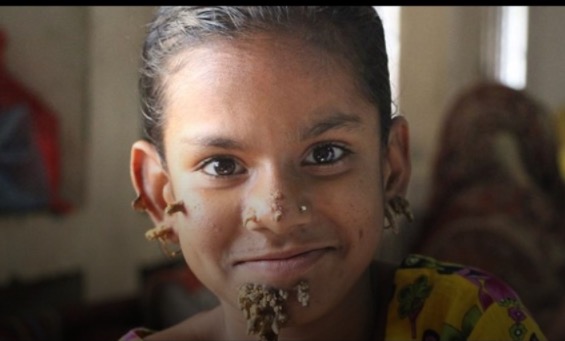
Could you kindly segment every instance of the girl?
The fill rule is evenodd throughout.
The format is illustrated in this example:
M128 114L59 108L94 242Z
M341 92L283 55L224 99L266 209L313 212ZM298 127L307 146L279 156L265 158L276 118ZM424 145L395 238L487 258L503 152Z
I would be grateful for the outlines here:
M189 268L221 303L216 307L160 332L137 328L124 336L122 340L422 340L432 340L454 336L464 339L543 339L541 332L510 289L484 273L418 256L408 257L400 267L375 262L373 257L381 241L384 225L394 227L394 215L403 213L410 216L405 198L410 174L407 121L401 116L391 116L390 84L382 23L373 7L161 7L151 25L144 46L140 84L146 139L132 145L131 174L138 197L134 206L147 212L156 225L146 236L164 243L178 243Z

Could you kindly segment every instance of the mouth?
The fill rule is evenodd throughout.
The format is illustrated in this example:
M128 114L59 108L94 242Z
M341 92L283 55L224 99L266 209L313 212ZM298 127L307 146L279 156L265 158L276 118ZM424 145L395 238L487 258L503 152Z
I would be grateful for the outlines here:
M298 251L291 251L279 253L270 253L235 262L233 267L248 271L255 276L260 276L261 278L275 281L282 280L293 280L298 276L302 275L306 272L326 255L336 250L332 246Z

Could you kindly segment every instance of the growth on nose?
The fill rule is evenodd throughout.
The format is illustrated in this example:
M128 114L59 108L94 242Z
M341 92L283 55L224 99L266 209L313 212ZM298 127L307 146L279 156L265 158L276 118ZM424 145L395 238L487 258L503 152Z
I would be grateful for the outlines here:
M284 195L278 190L274 190L276 191L271 192L271 209L273 216L272 215L274 222L278 222L282 219L284 212L284 208L282 203L284 199Z
M311 211L307 206L306 202L294 202L294 195L290 195L275 187L265 192L264 196L258 194L251 197L246 208L243 213L242 218L243 226L249 230L271 230L278 233L286 233L291 231L293 227L302 226L310 221L312 216Z

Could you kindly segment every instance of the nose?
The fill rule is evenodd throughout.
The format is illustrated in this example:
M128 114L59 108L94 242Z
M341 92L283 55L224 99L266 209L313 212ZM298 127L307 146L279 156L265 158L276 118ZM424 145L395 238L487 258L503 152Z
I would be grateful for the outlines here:
M245 202L242 219L245 228L255 231L269 231L279 235L290 233L298 227L302 227L311 221L312 213L312 209L300 180L298 176L287 175L291 172L282 172L272 168L255 175L253 180L250 181Z

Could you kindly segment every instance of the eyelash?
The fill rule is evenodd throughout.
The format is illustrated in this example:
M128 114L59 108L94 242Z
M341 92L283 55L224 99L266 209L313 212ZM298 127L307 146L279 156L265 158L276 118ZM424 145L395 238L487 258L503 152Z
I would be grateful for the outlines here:
M306 160L302 161L302 165L307 166L319 166L324 167L331 166L343 160L344 158L353 153L352 151L341 144L333 142L326 142L313 146L307 155ZM324 162L316 162L316 160L308 161L307 160L310 156L314 157L313 153L321 148L327 148L330 147L334 156L336 148L342 154L332 160Z
M230 156L214 156L203 161L201 165L196 169L201 171L207 175L216 178L224 178L236 176L245 173L246 171L241 164L237 160ZM233 162L233 166L237 169L239 168L240 170L232 174L212 174L205 171L205 168L215 162L219 162L222 161L228 161Z
M305 160L301 162L301 166L314 167L316 166L321 167L330 167L343 160L344 158L353 153L351 150L338 143L332 142L326 142L314 146L310 149ZM228 156L214 156L203 161L201 165L196 169L201 171L207 175L216 178L227 178L247 173L246 170L234 157ZM229 161L233 162L233 166L236 171L231 174L214 174L205 171L206 167L210 166L213 162ZM335 149L339 149L339 156L331 160L322 162L316 161L317 160L308 161L311 155L314 159L314 152L322 148L328 148L332 148L332 155L335 155Z

